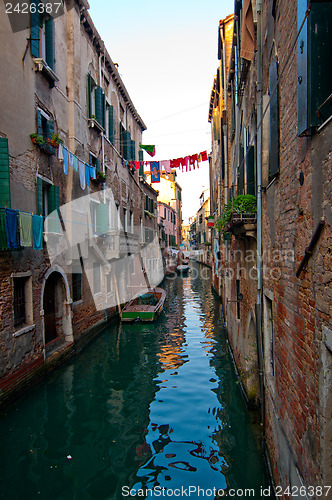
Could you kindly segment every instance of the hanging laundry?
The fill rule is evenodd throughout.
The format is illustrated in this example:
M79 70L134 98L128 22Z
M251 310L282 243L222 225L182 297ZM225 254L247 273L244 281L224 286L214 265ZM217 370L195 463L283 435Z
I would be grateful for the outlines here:
M159 162L150 162L151 176L151 183L159 183L160 181L160 166Z
M85 164L83 161L79 160L79 172L80 186L83 191L86 187L86 177Z
M68 174L68 152L67 148L63 147L63 170L66 175Z
M141 145L140 143L140 148L146 151L151 157L155 156L155 145Z
M90 169L90 179L94 179L95 181L96 177L96 168L90 165L89 167Z
M208 159L207 151L202 152L200 153L202 161L207 161Z
M90 165L86 163L85 164L85 174L86 186L89 186L90 184Z
M188 171L190 163L190 156L186 156L185 159L185 163L186 171Z
M140 161L136 161L134 162L135 166L135 169L138 170L140 169Z
M63 146L60 142L58 150L58 157L59 161L63 161L64 160L63 151Z
M73 165L74 171L78 171L78 159L76 155L74 155L74 160Z
M44 221L42 216L37 215L33 215L32 218L32 226L33 244L33 248L36 250L42 250L43 246L43 223Z
M170 164L171 164L170 160L165 160L160 162L160 169L161 173L163 168L165 172L167 174L171 173L171 168Z
M74 165L74 154L72 152L68 151L68 158L69 164L73 169Z
M8 249L6 232L5 221L5 209L1 208L0 211L0 250L6 250Z
M11 209L6 208L5 213L5 224L7 240L7 244L9 249L16 249L17 247L17 210Z
M19 213L20 231L20 245L23 247L31 247L32 245L32 215L28 213L22 212Z

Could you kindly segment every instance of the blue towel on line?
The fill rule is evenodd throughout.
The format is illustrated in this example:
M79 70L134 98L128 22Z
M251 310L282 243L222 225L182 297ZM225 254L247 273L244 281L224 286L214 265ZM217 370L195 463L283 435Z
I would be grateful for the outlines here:
M33 243L33 248L36 250L42 250L43 246L43 221L44 223L43 217L42 217L38 215L33 215L32 217L32 221Z
M7 240L8 248L11 249L16 249L17 247L17 210L13 209L8 209L8 207L5 211L5 221Z

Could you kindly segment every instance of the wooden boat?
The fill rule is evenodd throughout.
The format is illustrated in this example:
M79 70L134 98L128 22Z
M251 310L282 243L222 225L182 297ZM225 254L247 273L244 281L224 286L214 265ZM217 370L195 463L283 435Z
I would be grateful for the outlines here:
M143 294L138 294L124 306L121 312L121 321L124 322L135 322L134 321L151 322L155 320L162 311L166 297L166 293L164 289L157 287Z
M182 263L177 266L176 269L177 273L183 275L187 275L190 269L188 261L182 261Z

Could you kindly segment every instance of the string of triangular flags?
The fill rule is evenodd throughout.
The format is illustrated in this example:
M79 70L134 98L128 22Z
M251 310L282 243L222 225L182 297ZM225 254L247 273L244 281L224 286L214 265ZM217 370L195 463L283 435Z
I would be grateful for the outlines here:
M160 177L164 171L165 174L170 174L177 168L181 168L183 172L189 172L197 167L198 169L200 163L208 160L208 154L206 150L202 152L171 160L155 161L148 161L144 162L145 165L150 166L151 178L151 182L160 182ZM141 148L147 151L150 156L154 156L155 152L155 147L151 145L140 145ZM140 162L132 162L136 164Z

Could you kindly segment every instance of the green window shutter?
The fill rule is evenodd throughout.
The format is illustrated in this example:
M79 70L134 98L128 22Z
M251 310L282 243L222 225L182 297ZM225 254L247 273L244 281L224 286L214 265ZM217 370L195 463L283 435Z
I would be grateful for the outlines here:
M43 183L41 178L39 177L37 177L36 182L37 188L36 192L37 196L37 215L44 215L43 204Z
M104 96L102 90L100 86L95 87L95 111L96 119L100 125L104 126Z
M331 93L331 87L332 71L330 62L330 58L332 14L332 1L325 2L312 2L310 13L303 27L298 40L298 134L302 135L312 127L317 127L326 121L332 113L332 102L327 100ZM301 26L309 3L307 0L298 0L298 28Z
M8 145L8 139L4 138L0 138L0 206L3 207L7 206L9 208L11 207L10 186L9 158Z
M123 157L127 160L131 159L130 158L130 154L131 142L130 135L129 131L124 130L123 133Z
M92 109L91 105L91 101L92 83L92 78L90 74L88 74L87 77L87 94L88 112L88 116L90 119L92 114L91 109Z
M144 167L143 163L140 163L139 174L139 176L143 177L144 175Z
M54 21L52 17L50 16L49 18L45 20L45 35L46 57L46 62L51 69L54 70L55 63L55 59L54 52L55 54L54 45Z
M278 86L272 97L271 95L277 85L278 79L278 72L277 59L275 58L270 65L269 72L269 89L271 98L270 103L270 143L269 166L269 177L272 178L276 176L279 172L279 121L278 98Z
M114 112L114 108L115 107L111 106L108 108L109 120L109 124L108 137L111 143L114 144L115 142L115 129Z
M96 171L100 171L101 169L100 159L97 158L95 161L95 163Z
M242 144L240 144L239 149L239 162L238 177L237 194L243 194L244 190L244 148Z
M35 0L31 0L31 6L35 5L35 13L31 12L30 19L30 32L31 42L30 40L31 53L32 57L38 58L40 56L39 33L39 23L38 2Z
M256 195L255 169L255 150L254 146L250 146L247 152L246 166L247 174L247 194Z
M142 162L144 161L143 152L142 150L139 150L139 161L143 161Z
M135 161L136 160L135 145L135 141L133 140L131 140L131 160Z
M49 220L48 230L51 232L59 233L61 230L60 221L58 217L59 217L60 198L59 193L59 187L54 185L51 185L48 189L47 193L48 209L48 214L50 214L55 211L56 211L58 215L59 216L52 220Z
M37 132L39 135L43 135L42 122L42 116L40 110L37 110Z
M52 121L47 120L46 127L46 135L47 139L51 139L53 134L54 134L54 122Z
M97 233L102 234L108 233L107 232L109 228L108 219L108 205L106 204L100 204L96 206L96 217Z
M59 187L60 186L51 185L48 190L48 212L50 213L55 210L58 210L60 206Z

